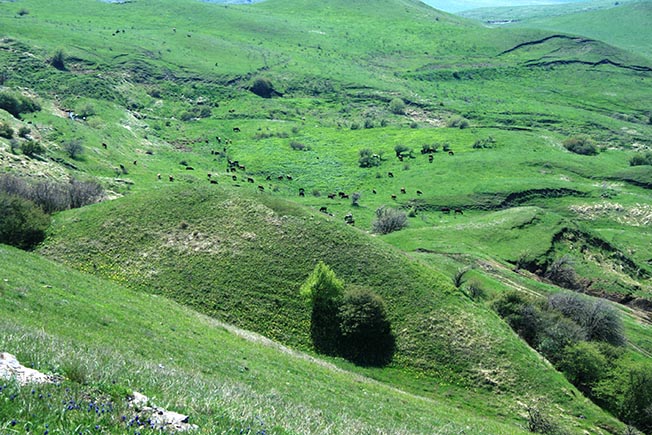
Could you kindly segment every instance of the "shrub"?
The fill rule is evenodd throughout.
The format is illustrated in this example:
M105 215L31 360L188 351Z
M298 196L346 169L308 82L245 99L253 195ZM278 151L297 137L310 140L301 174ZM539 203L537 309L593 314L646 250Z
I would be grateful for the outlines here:
M365 129L369 129L374 128L374 124L373 119L369 118L365 118L364 123L364 127Z
M364 149L359 151L359 158L358 162L360 167L365 168L380 166L381 162L381 158L380 154L375 154L372 150L368 149Z
M557 364L565 348L572 346L586 339L586 334L583 328L572 320L562 316L558 313L543 310L539 312L536 324L535 348L553 364Z
M19 148L20 150L20 142L17 140L12 138L9 141L10 152L13 154L16 154L16 152Z
M338 351L338 345L341 334L338 318L344 287L343 282L337 278L331 268L320 261L300 289L300 295L308 302L312 309L310 331L314 347L319 352L330 355L336 355Z
M376 210L376 218L372 224L372 232L379 234L386 234L403 229L407 226L408 222L406 213L402 211L382 206Z
M530 299L515 291L502 294L492 305L494 310L504 319L517 334L533 347L535 346L538 340L538 332L543 321L543 315L540 308Z
M356 122L352 122L350 126L350 130L358 130L360 127L360 125Z
M303 143L296 141L291 141L290 143L290 147L294 150L302 151L308 149Z
M33 140L29 140L21 144L21 152L25 155L32 158L45 152L45 149L37 142Z
M395 339L392 333L390 322L387 318L384 302L379 296L368 290L358 290L345 294L339 313L341 334L342 334L340 349L342 356L360 365L382 366L390 362L395 350Z
M405 154L412 156L412 149L404 145L400 144L399 144L394 147L394 151L395 151L397 157L401 156Z
M14 136L14 130L7 124L2 123L1 125L0 123L0 137L2 137L8 139L12 139Z
M18 131L18 136L22 138L27 138L27 137L31 132L31 131L28 127L24 126L21 126Z
M560 293L550 296L548 302L549 306L572 320L583 328L586 334L586 339L594 341L602 341L617 346L625 345L624 327L621 319L617 311L607 302L601 299L591 299L587 297L572 293Z
M647 152L643 154L637 154L631 158L629 162L630 166L652 165L652 152Z
M33 202L17 196L0 192L0 243L11 245L23 249L31 249L44 240L45 236L45 232L51 219L38 207Z
M647 434L652 433L652 364L648 363L639 363L629 369L621 407L620 416L625 422L632 425Z
M431 154L436 153L440 145L436 143L432 143L434 144L424 144L422 145L421 154Z
M563 146L569 151L577 154L586 155L598 155L598 150L593 141L589 137L585 136L573 136L563 141Z
M575 270L573 259L569 255L565 255L556 259L550 263L547 268L544 276L551 281L560 286L570 289L579 289L580 286L578 277Z
M527 407L528 423L528 430L533 433L548 435L565 435L568 433L560 427L547 413L543 411L540 404L534 404Z
M0 92L0 108L6 111L16 118L19 118L21 114L35 112L41 110L40 105L31 99L21 95L15 95L4 92Z
M354 192L351 196L352 207L353 206L358 207L359 205L359 201L361 197L361 194L358 192Z
M270 98L277 93L276 92L271 81L267 78L259 77L255 79L250 88L251 92L263 98Z
M94 106L90 103L86 103L81 106L77 111L78 115L82 117L83 118L87 118L92 116L96 114L96 111Z
M461 116L455 116L450 118L447 122L447 127L451 128L455 128L464 129L469 127L469 121L465 118Z
M479 149L494 148L495 144L495 140L490 136L484 139L479 139L475 141L472 147L475 149Z
M70 158L77 159L84 151L81 139L74 139L68 141L64 143L63 148Z
M398 115L404 115L406 106L404 101L399 98L395 98L390 101L389 105L389 109L391 113Z
M59 70L64 71L66 70L65 61L65 57L66 57L64 52L62 49L58 49L54 54L50 60L50 64L55 68Z
M563 372L567 379L581 391L587 395L591 392L592 388L599 380L603 378L608 368L608 363L607 358L601 353L597 344L588 342L581 342L565 348L556 367Z

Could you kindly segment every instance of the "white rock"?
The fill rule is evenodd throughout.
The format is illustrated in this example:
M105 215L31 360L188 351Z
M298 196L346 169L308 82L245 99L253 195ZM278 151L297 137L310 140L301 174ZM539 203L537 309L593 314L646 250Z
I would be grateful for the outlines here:
M50 376L33 369L22 366L14 355L4 352L0 354L0 378L10 379L15 378L20 385L24 385L32 383L54 383L54 379Z

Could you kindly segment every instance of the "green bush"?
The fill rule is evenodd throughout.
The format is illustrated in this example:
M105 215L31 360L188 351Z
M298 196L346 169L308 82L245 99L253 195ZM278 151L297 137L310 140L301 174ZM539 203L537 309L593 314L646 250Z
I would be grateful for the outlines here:
M315 348L318 352L330 355L337 355L339 350L339 342L341 335L339 323L339 310L344 290L344 283L336 277L331 268L320 261L300 289L300 295L308 302L312 309L311 318L311 337Z
M2 123L1 125L0 123L0 137L2 137L8 139L12 139L14 136L14 130L7 124Z
M82 153L83 155L84 150L81 139L72 139L64 143L63 148L66 153L69 157L73 159L77 159Z
M465 118L461 116L454 116L447 121L447 127L451 128L455 128L464 129L469 127L470 125L469 121Z
M372 232L379 234L386 234L403 229L408 225L408 222L406 213L402 211L382 206L376 210L376 218L372 224Z
M31 249L44 240L46 230L49 225L50 219L43 211L32 202L17 196L0 193L0 243L11 245L23 249Z
M630 166L652 165L652 152L647 152L643 154L637 154L631 158L629 162Z
M58 49L50 60L50 64L55 68L62 71L66 70L65 61L65 57L66 57L64 52L62 49Z
M563 372L567 379L581 391L585 394L589 395L594 385L604 377L608 368L608 363L607 359L600 350L598 344L589 342L581 342L565 348L557 365L558 369Z
M40 105L31 99L21 95L16 95L5 92L0 92L0 108L6 111L16 118L19 118L21 114L35 112L41 110Z
M31 140L21 143L21 152L25 155L32 158L45 152L45 149L38 142Z
M21 126L18 131L18 136L22 138L27 138L27 137L31 132L31 131L28 127L24 126Z
M592 139L586 136L573 136L563 141L563 146L569 151L577 154L586 155L598 155L598 150L594 143Z
M357 290L345 294L339 313L341 334L340 351L342 356L360 365L379 366L388 364L391 360L395 350L395 339L392 333L390 322L387 318L384 302L379 296L368 290Z
M253 82L250 89L253 93L263 98L270 98L276 94L272 82L267 78L257 77Z
M405 103L402 99L398 98L395 98L390 101L389 106L389 111L397 115L402 115L405 113L405 109L406 107Z
M381 155L373 152L371 149L364 149L359 151L359 158L358 163L361 168L366 168L380 166L381 162Z

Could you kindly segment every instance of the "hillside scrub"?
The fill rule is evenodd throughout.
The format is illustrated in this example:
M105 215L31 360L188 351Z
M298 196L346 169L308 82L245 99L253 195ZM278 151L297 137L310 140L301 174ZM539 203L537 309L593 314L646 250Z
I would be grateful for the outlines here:
M0 109L7 111L14 117L19 118L23 114L35 112L41 110L41 106L37 102L32 99L19 94L4 92L0 92Z
M598 150L593 140L587 136L575 136L568 138L563 141L563 145L567 150L576 154L592 156L598 154Z
M630 158L629 163L630 166L635 166L652 165L652 152L646 152L642 154L637 154Z
M14 195L9 195L0 191L0 243L10 245L21 249L30 250L44 240L45 236L45 232L49 225L51 219L43 211L32 202Z
M384 206L376 209L376 218L372 224L372 232L379 234L388 234L395 231L398 231L406 227L408 224L407 214L402 211Z

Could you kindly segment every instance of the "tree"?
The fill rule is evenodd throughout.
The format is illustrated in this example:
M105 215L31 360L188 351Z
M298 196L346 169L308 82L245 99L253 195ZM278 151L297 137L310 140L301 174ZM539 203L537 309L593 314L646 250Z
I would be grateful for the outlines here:
M22 143L21 146L21 150L23 154L31 158L33 158L38 155L43 154L45 150L39 143L33 140L29 140Z
M340 327L342 336L340 348L342 356L360 365L382 366L390 362L395 350L395 339L392 333L390 321L388 320L384 302L379 296L366 289L349 292L345 295L339 311Z
M331 268L323 262L319 262L311 274L300 288L300 294L309 304L312 308L311 319L311 336L315 349L319 352L330 355L338 355L338 344L341 334L338 318L344 287L343 282L337 278Z
M381 155L375 153L370 149L364 149L359 151L359 166L363 168L373 167L380 166L381 162Z
M379 234L386 234L400 230L407 226L407 216L405 212L387 207L383 206L376 210L376 219L372 224L372 232Z
M45 231L49 225L50 219L43 211L32 202L17 196L0 193L0 243L11 245L23 249L32 249L45 238Z

